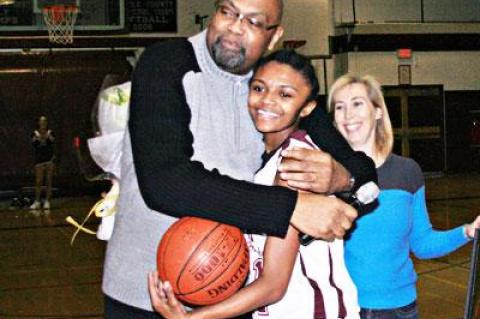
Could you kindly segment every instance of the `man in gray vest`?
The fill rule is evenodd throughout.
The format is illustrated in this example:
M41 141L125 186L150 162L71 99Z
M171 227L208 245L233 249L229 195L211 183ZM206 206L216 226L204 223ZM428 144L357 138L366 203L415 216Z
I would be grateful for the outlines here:
M260 167L263 143L248 114L246 103L252 67L267 49L272 49L283 34L281 25L282 0L223 0L216 3L217 7L208 29L188 39L161 42L148 48L142 56L133 75L130 118L123 145L120 193L114 231L108 244L102 286L105 296L105 317L118 319L127 318L159 318L151 309L147 285L148 272L156 268L156 248L163 234L179 216L196 216L234 225L249 232L280 236L284 236L290 223L303 232L318 238L330 239L343 236L358 214L354 209L335 198L324 195L354 188L376 178L374 164L362 153L353 152L324 114L320 113L305 123L305 127L318 145L330 155L321 151L303 150L292 151L284 155L290 159L281 165L282 176L294 187L316 192L309 193L276 186L271 187L251 184L254 173Z

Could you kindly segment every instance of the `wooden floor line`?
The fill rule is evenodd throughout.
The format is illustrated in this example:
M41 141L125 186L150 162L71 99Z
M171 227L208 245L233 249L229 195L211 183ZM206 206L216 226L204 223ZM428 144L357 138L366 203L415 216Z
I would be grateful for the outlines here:
M96 265L86 266L82 266L78 267L74 266L66 265L62 268L57 267L53 268L51 267L42 269L42 270L29 270L22 270L18 271L18 270L10 272L6 271L2 271L2 276L0 277L5 277L12 274L33 274L41 272L57 271L58 273L58 269L72 272L73 271L80 271L94 269L103 269L103 256L100 260L99 258L100 264ZM32 266L28 265L27 267L31 267L35 265L32 265Z
M65 288L73 287L90 286L96 286L96 285L100 286L102 282L101 280L97 281L87 282L80 283L76 282L68 284L46 285L42 286L43 285L36 285L21 287L16 287L2 288L2 294L4 294L10 291L14 291L16 292L26 290L33 290L31 289L40 290L48 289Z
M468 271L469 267L470 260L466 260L458 263L452 263L445 266L444 266L430 270L425 271L421 272L417 272L417 275L421 276L429 274L434 273L452 268L457 267L461 268L460 269Z
M445 279L440 278L436 276L433 276L428 274L424 277L427 278L443 283L450 285L454 287L462 289L466 289L466 284L460 284L456 282Z
M9 318L22 319L36 318L61 319L78 319L99 318L103 318L103 312L101 313L93 313L78 315L62 315L54 314L56 315L48 314L21 314L23 315L4 313L0 311L0 318L5 319Z

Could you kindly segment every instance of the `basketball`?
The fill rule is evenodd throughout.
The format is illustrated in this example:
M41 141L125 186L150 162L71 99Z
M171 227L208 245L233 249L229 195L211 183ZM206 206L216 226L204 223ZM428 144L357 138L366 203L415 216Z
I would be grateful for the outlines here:
M195 217L184 217L177 221L167 230L159 244L157 254L157 269L161 280L170 282L178 299L192 305L207 305L219 302L234 294L244 283L249 269L249 260L248 247L241 231L236 227Z

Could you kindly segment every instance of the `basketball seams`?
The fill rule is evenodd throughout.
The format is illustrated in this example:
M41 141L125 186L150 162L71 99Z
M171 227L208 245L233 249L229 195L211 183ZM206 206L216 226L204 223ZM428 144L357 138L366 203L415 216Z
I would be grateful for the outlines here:
M169 251L171 239L173 234L175 233L176 229L180 227L190 219L190 217L186 217L179 220L171 226L163 236L161 240L161 245L162 249L158 249L158 252L162 252L161 256L157 253L157 267L159 271L160 277L164 278L168 278L167 274L167 270L165 266L164 265L163 260L165 260L165 256ZM160 260L163 262L159 263L158 261Z
M190 261L195 255L195 254L200 248L205 241L209 239L211 235L217 231L220 226L222 226L223 225L219 224L207 234L206 235L200 242L200 243L195 249L190 258L186 261L186 266ZM228 234L229 233L225 233L212 250L212 252L213 252L217 251L218 247L223 243ZM210 256L204 257L202 258L204 259L199 262L200 265L196 268L192 270L194 271L198 269L203 266L201 265L205 259L211 258L211 254ZM215 269L222 264L220 263ZM179 277L181 277L182 272L181 272ZM199 290L203 289L203 287L199 289Z
M162 263L158 262L164 260L167 249L166 249L169 245L172 232L167 231L162 237L161 240L160 244L157 250L157 269L159 273L159 277L162 278L167 278L166 274L166 270L162 261ZM176 226L174 225L169 229L169 230Z
M224 273L232 267L236 265L234 264L236 263L230 262L224 271L215 277L207 283L204 284L204 287L202 287L194 291L187 294L180 294L184 297L183 298L187 299L189 294L190 295L191 295L203 289L207 286L219 279ZM246 243L244 241L243 236L242 234L241 240L237 243L239 244L235 245L236 251L234 252L232 260L236 260L239 255L239 254L243 253L244 250L247 249ZM234 293L235 291L234 289L230 294L230 295ZM226 226L221 224L220 224L219 226ZM248 264L248 260L245 262Z
M183 264L178 276L176 283L176 287L179 295L183 296L197 292L204 288L205 287L202 287L192 292L184 293L180 292L180 288L179 283L185 271L185 269L197 252L199 248L209 237L212 233L213 233L221 226L223 226L219 223L216 223L215 227L206 234L199 243L194 249L194 250Z
M193 294L200 291L213 282L215 282L218 278L222 276L225 271L228 270L231 265L231 262L222 274L221 272L217 277L213 277L209 282L204 282L204 286L197 289L196 290L184 293L180 293L180 295L185 296ZM216 231L219 227L225 227L224 223L223 225L219 223L216 227L205 236L200 243L195 249L194 253L191 254L192 257L189 258L185 264L185 266L189 264L190 260L194 256L198 249L200 249L201 245L204 241L208 240L210 235ZM215 248L219 247L223 242L224 240L230 233L227 228L226 233L218 243ZM237 252L233 250L239 245L237 245L233 247L235 248L229 251L229 255L233 255L233 257L236 257L230 260L235 260L238 255L238 252ZM215 268L216 269L222 266L223 262L218 264ZM179 278L181 278L183 273L183 268L179 275ZM230 254L231 251L234 251L232 254Z
M248 272L248 248L242 232L234 226L194 217L184 217L171 225L161 240L157 254L157 267L161 280L167 280L171 282L175 293L179 299L191 305L206 305L220 301L230 296L241 287L245 280ZM184 292L179 292L181 283Z
M188 223L195 218L189 217L185 217L180 219L176 222L170 226L170 227L167 231L163 236L161 240L161 244L159 247L158 252L162 251L161 255L157 253L157 267L159 274L161 278L168 278L167 274L167 270L164 262L162 261L166 259L166 255L170 252L171 247L170 246L171 240L174 234L176 233L177 229L183 227L184 223ZM179 292L177 288L178 286L178 281L173 288L175 293ZM219 225L215 225L215 229ZM183 268L186 264L182 265ZM198 249L198 246L194 249ZM158 262L160 259L162 262ZM160 246L162 247L160 250ZM172 285L175 283L171 283Z

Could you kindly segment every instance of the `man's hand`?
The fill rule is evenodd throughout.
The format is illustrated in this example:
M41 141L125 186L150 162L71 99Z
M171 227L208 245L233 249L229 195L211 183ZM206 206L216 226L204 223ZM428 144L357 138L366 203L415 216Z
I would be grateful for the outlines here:
M301 232L318 239L331 240L335 238L343 238L347 230L351 228L353 222L357 216L357 211L351 206L336 198L317 194L309 193L299 192L296 206L291 219L291 224Z
M342 165L333 159L331 155L320 150L314 149L307 149L295 147L291 149L282 151L283 159L278 169L279 169L281 179L286 180L289 186L296 189L318 193L325 193L329 194L341 191L349 190L350 184L350 174Z

